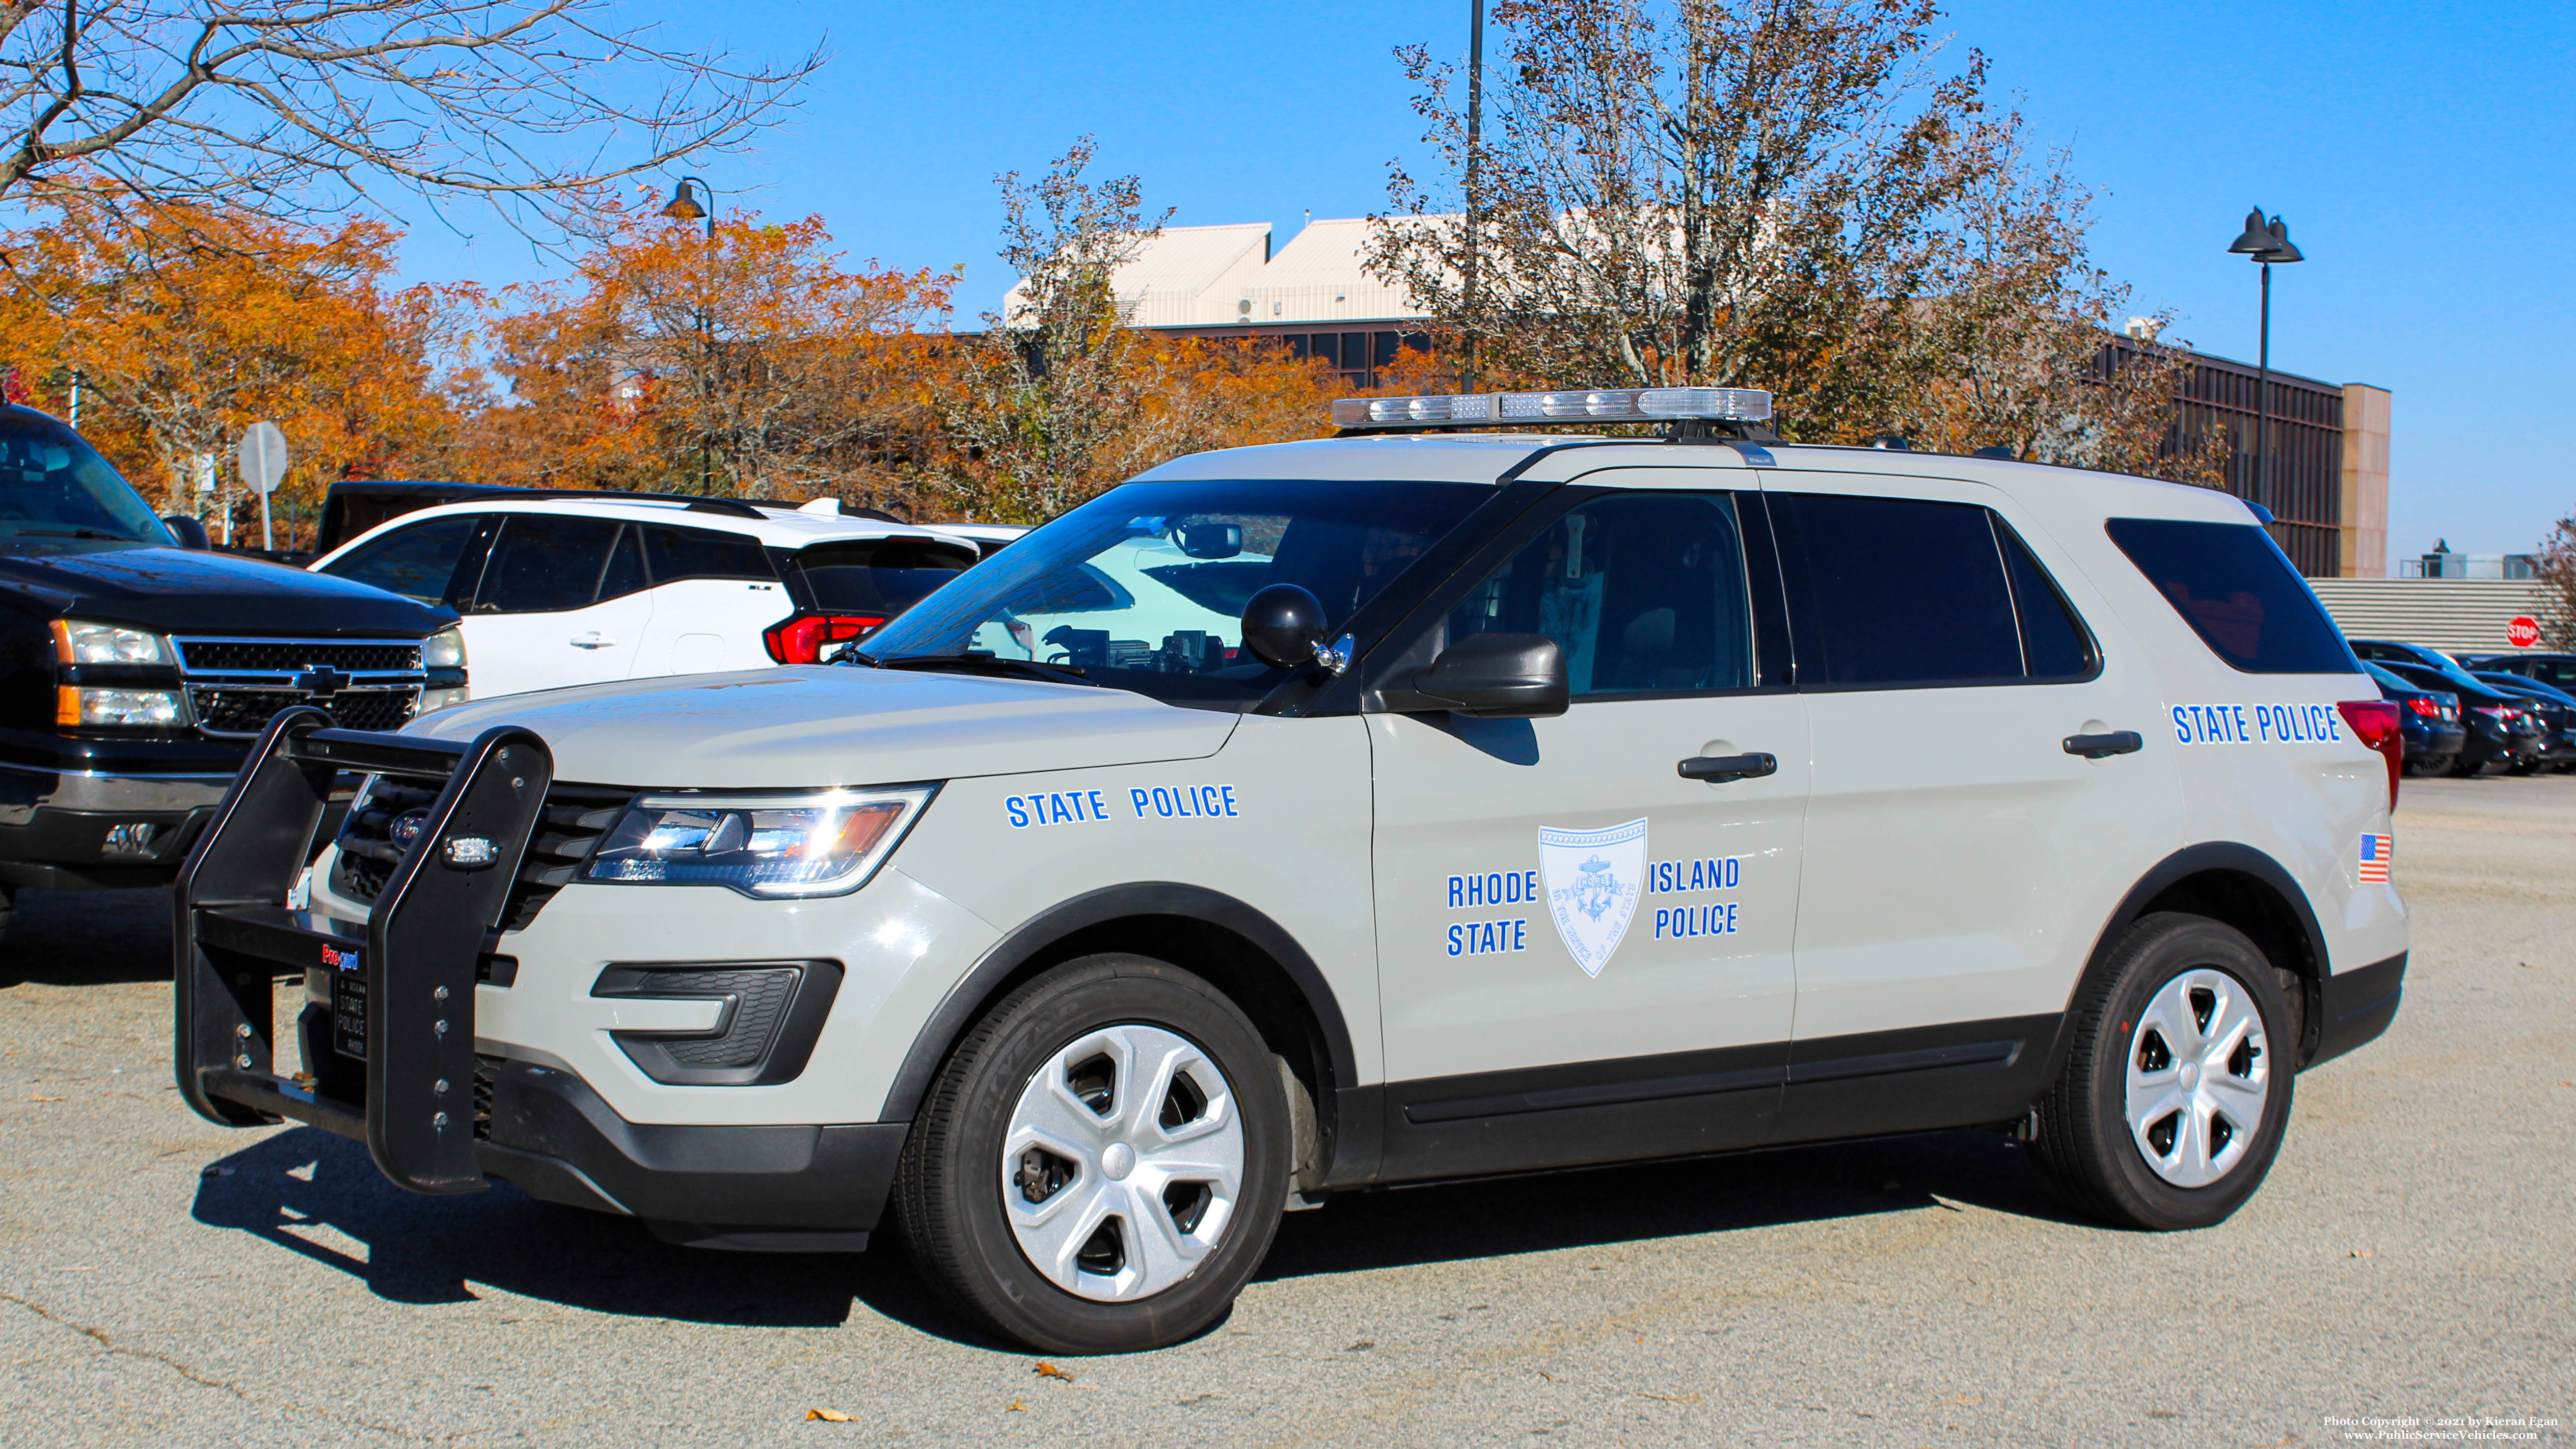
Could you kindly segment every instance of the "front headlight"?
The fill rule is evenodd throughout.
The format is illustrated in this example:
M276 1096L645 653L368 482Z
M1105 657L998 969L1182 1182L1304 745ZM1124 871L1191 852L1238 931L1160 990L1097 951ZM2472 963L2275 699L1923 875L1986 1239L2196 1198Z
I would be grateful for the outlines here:
M57 725L70 727L103 726L171 728L184 722L184 708L179 691L62 686L58 688Z
M159 633L118 625L70 620L54 620L52 626L58 661L65 664L118 664L167 665L175 662L173 650Z
M424 643L423 662L425 668L464 668L467 663L464 639L459 626L451 625L430 636Z
M935 784L771 795L662 795L639 799L610 831L583 870L584 880L605 883L722 885L757 898L828 896L855 891L872 877L937 791Z

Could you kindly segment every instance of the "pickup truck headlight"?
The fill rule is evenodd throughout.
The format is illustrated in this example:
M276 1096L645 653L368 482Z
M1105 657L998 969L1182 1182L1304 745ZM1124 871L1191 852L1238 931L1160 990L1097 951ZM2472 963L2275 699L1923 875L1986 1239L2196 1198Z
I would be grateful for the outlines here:
M58 690L57 724L61 726L118 726L169 728L184 723L185 712L179 691L61 686Z
M172 648L159 633L118 625L65 619L52 621L58 661L65 664L114 664L167 665L177 662Z
M772 795L660 795L638 799L604 838L584 869L583 880L605 883L721 885L756 898L809 897L843 894L862 887L891 853L937 789L934 784L879 789L826 791Z
M430 636L424 643L423 662L425 668L464 668L467 663L465 644L460 627L451 625Z

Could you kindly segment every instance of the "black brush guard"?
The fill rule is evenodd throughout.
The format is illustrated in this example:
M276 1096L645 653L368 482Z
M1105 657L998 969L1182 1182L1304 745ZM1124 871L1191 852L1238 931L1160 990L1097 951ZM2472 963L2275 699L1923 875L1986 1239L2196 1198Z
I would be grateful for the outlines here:
M447 1194L484 1190L475 1134L475 993L478 963L497 935L525 850L543 813L554 765L545 743L525 728L494 727L467 744L334 728L324 712L305 706L273 718L184 864L176 888L175 1058L178 1088L194 1111L222 1125L251 1126L293 1119L364 1142L388 1179L415 1192ZM363 930L287 908L288 895L310 859L335 775L354 770L446 781L373 906ZM295 1080L275 1072L274 985L282 970L324 969L335 979L331 1041L354 1040L364 1047L363 1096L357 1102L326 1095L331 1077Z

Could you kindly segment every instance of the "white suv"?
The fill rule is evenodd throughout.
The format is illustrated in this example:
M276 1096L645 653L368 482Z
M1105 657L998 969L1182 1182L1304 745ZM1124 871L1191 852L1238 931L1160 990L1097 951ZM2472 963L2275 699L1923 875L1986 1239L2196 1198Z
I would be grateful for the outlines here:
M993 1329L1054 1352L1168 1344L1212 1323L1260 1264L1282 1212L1346 1189L1925 1129L1990 1126L2028 1142L2078 1205L2112 1223L2162 1230L2217 1224L2253 1193L2285 1139L2295 1073L2380 1034L2397 1008L2409 928L2389 871L2398 722L2252 512L2222 492L2013 462L1780 443L1741 423L1746 396L1687 391L1352 403L1357 423L1571 404L1578 416L1679 419L1671 438L1360 435L1179 458L1039 529L904 614L841 666L777 670L466 705L391 736L282 716L189 867L179 978L182 1089L216 1121L304 1120L365 1139L393 1180L423 1192L473 1191L497 1176L536 1196L644 1218L671 1241L774 1250L859 1249L888 1210L928 1276ZM254 962L307 967L300 1075L280 1077ZM334 769L372 775L337 842L299 879Z
M935 528L843 515L836 499L795 507L723 499L569 493L485 497L418 510L371 529L309 567L459 611L475 699L630 678L814 662L834 645L863 637L981 557L976 541Z

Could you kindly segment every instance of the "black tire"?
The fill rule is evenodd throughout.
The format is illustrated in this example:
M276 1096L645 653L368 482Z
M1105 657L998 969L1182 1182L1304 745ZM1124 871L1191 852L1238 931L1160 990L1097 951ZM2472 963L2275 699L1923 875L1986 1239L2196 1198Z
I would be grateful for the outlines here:
M2407 775L2417 777L2429 777L2447 773L2453 768L2457 753L2413 757L2405 762L2404 769Z
M1258 1030L1230 1000L1207 982L1170 964L1136 955L1097 955L1059 965L1012 992L971 1028L932 1084L906 1143L893 1196L897 1224L920 1271L956 1308L997 1333L1043 1352L1077 1354L1139 1351L1188 1339L1221 1319L1266 1254L1277 1230L1291 1171L1292 1129L1279 1071ZM1102 1028L1134 1023L1179 1034L1215 1065L1240 1114L1244 1149L1240 1191L1218 1239L1188 1276L1150 1296L1119 1303L1071 1293L1031 1264L1006 1216L1000 1167L1012 1114L1023 1092L1065 1047Z
M2078 997L2074 1044L2055 1087L2040 1105L2034 1147L2043 1168L2072 1205L2116 1225L2159 1231L2208 1227L2226 1219L2259 1187L2278 1151L2290 1117L2300 1021L2284 994L2280 973L2247 936L2213 919L2178 913L2155 913L2139 919ZM2156 1170L2132 1130L2127 1113L2131 1054L2142 1046L2141 1015L2168 984L2194 971L2217 971L2243 989L2242 1001L2259 1017L2266 1091L2252 1132L2231 1165L2207 1185L2181 1186Z

